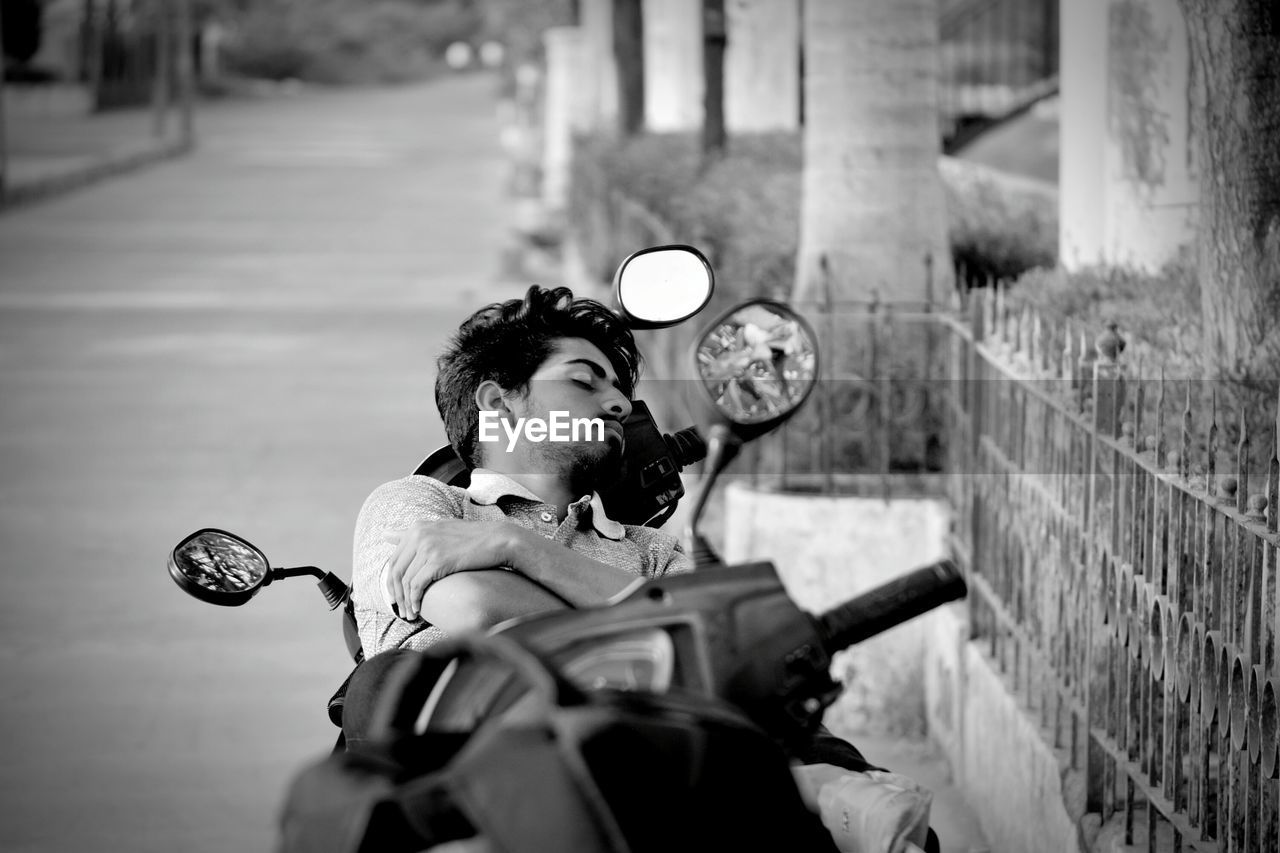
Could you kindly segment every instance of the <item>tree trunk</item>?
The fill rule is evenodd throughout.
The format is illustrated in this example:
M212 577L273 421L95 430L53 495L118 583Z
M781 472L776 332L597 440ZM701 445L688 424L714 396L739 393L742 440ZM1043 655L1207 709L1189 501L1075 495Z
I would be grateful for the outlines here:
M724 61L727 39L727 25L724 0L702 0L704 97L704 111L702 137L703 167L725 154L727 145L724 104Z
M618 73L618 96L620 131L623 136L632 136L644 131L645 103L643 43L643 0L614 0L613 21L613 44Z
M585 73L582 83L586 93L584 99L587 105L586 129L612 132L619 126L618 101L619 88L617 63L615 58L613 22L614 0L581 0L579 7L579 24L584 34Z
M928 256L939 295L951 282L944 195L937 169L940 147L937 90L939 8L937 0L807 0L804 7L805 99L804 158L799 252L795 293L797 300L816 300L823 294L825 270L829 270L831 292L836 299L869 299L874 291L884 300L921 301L926 297Z
M799 126L800 74L800 3L796 0L734 0L727 8L727 40L724 70L725 119L730 134L797 130Z
M1280 364L1280 335L1274 331L1280 318L1280 142L1280 8L1271 0L1179 0L1187 21L1192 67L1192 122L1201 187L1201 205L1197 236L1198 267L1204 320L1206 364L1218 375L1269 370L1273 373Z
M645 124L648 131L657 133L698 131L703 125L704 95L702 33L702 4L696 0L644 0L644 49L646 112Z

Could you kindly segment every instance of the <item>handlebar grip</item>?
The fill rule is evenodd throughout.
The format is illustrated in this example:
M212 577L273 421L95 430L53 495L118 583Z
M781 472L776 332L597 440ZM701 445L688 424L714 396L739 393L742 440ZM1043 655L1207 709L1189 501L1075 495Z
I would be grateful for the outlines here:
M959 568L952 559L943 559L870 590L816 617L817 627L828 655L847 648L947 602L966 597L967 587Z
M673 434L664 434L663 438L673 458L680 469L702 460L706 457L708 449L707 443L701 436L696 426L685 428Z

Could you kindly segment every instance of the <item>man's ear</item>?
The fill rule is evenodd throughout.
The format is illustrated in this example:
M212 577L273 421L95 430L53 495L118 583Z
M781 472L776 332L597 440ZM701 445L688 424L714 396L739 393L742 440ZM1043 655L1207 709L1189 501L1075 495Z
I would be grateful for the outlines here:
M506 403L504 390L493 380L484 380L477 388L475 394L475 401L480 411L496 411L502 416L511 415L510 410Z

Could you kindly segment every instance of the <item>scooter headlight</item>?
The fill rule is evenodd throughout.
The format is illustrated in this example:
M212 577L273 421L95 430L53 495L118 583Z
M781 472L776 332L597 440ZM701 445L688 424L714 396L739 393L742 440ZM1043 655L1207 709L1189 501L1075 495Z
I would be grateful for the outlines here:
M665 693L671 687L674 670L675 651L672 639L666 631L658 628L633 630L603 638L590 639L576 644L554 656L554 661L566 678L582 689L611 689Z

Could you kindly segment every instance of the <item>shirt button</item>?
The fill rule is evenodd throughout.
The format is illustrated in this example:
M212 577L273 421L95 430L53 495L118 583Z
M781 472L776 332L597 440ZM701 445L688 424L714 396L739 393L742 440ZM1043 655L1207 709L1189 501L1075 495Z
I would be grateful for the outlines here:
M554 516L549 512L543 512L541 515L541 520L544 522L551 522L554 520Z

